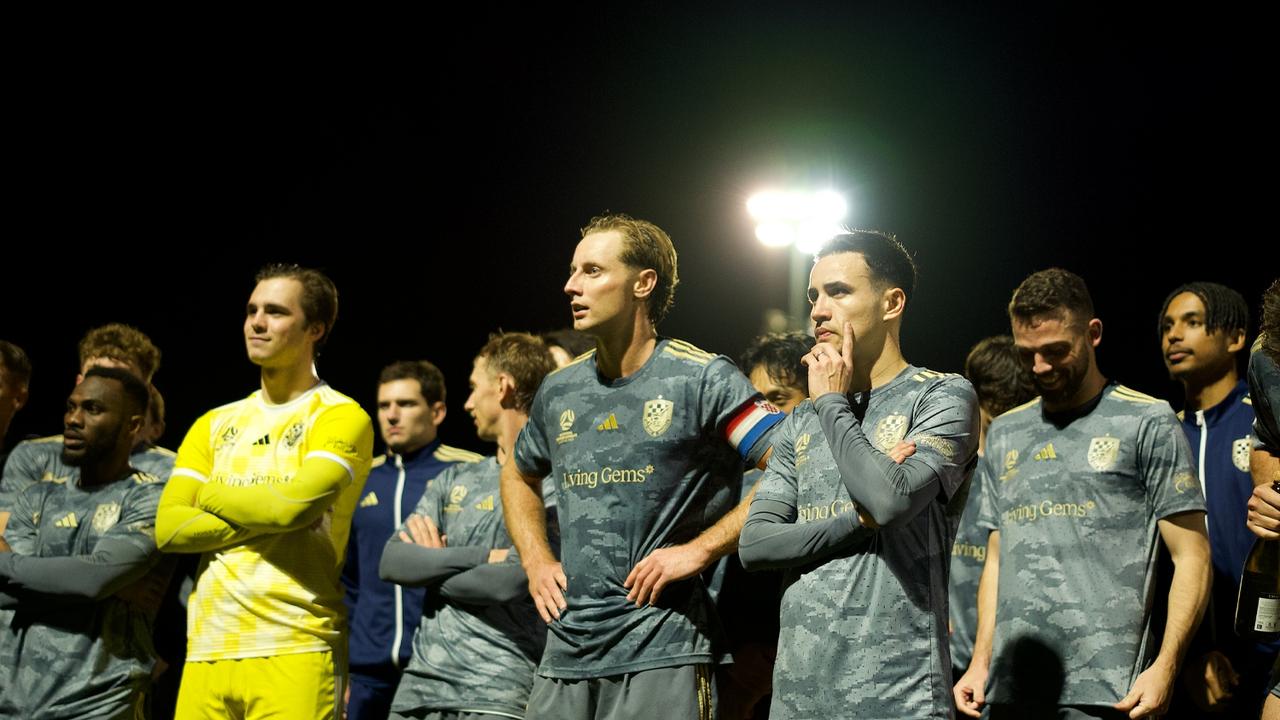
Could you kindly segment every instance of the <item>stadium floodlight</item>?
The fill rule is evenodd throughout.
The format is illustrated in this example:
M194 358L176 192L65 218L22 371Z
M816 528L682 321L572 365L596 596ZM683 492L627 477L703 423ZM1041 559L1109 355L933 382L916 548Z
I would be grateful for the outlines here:
M752 196L747 202L748 213L757 223L756 236L765 246L776 247L794 245L803 253L812 254L829 238L840 232L839 224L848 212L847 203L841 195L833 190L825 189L817 191L764 191Z

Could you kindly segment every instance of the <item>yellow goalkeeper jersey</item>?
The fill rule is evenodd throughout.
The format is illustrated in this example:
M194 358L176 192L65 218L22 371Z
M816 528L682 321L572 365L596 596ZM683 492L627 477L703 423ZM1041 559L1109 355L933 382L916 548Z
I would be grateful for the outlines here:
M281 486L292 482L303 462L317 457L342 465L347 476L338 495L320 519L298 529L255 536L234 545L204 554L188 605L188 661L202 661L257 657L330 650L342 652L345 621L340 572L354 510L371 465L373 434L370 418L356 402L322 383L291 402L279 405L266 404L260 392L206 413L191 427L178 452L173 474L224 485L223 492L266 484Z

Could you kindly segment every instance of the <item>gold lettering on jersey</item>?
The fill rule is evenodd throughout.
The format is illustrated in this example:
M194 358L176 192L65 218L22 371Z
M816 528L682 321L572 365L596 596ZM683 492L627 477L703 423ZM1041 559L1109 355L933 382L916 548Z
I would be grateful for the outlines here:
M358 451L357 447L352 443L340 438L335 437L327 440L324 444L325 449L339 453L344 453L348 455L356 455Z
M1242 472L1250 472L1250 458L1252 447L1251 439L1247 436L1233 441L1232 448L1232 460L1235 467Z
M577 436L571 429L576 417L573 409L566 409L560 414L559 423L562 432L556 438L557 444L563 444L574 440Z
M48 482L58 484L65 484L70 477L69 475L59 476L55 476L51 471L46 471L41 478L41 482Z
M835 500L826 505L819 505L813 504L797 507L797 514L799 522L809 522L828 519L847 513L856 511L856 504L849 500Z
M920 446L928 447L936 451L949 461L954 460L956 453L956 448L953 442L944 438L934 436L925 435L915 438L915 443Z
M603 484L613 484L644 483L654 471L654 467L650 464L642 468L632 469L614 468L607 465L596 470L584 471L570 471L562 474L562 489L583 488L594 489Z
M646 401L643 408L643 427L648 434L653 437L659 437L669 429L672 423L674 403L659 396L655 399Z
M283 475L271 473L256 473L249 475L215 475L214 481L230 487L239 487L266 484L275 484L291 482L294 476L290 474Z
M1180 494L1184 493L1198 487L1196 479L1191 473L1185 472L1180 472L1174 475L1173 482L1175 491Z
M883 418L878 422L874 431L874 442L882 451L888 453L905 437L907 429L907 417L898 413Z
M1096 503L1092 500L1082 502L1061 502L1050 500L1044 500L1038 503L1025 504L1014 507L1004 513L1004 520L1009 523L1020 523L1033 522L1046 517L1058 517L1081 518L1088 517L1096 508Z
M104 533L117 523L119 519L121 509L119 504L114 502L98 504L92 519L92 527L95 532L100 533Z
M1087 453L1088 464L1095 470L1100 472L1110 470L1115 464L1119 456L1120 440L1114 437L1106 436L1102 437L1096 437L1091 440Z
M797 439L795 445L795 455L796 457L795 464L797 468L809 461L808 448L811 441L811 435L808 433L803 433Z
M957 542L953 545L952 556L976 560L979 563L985 562L986 546L982 545L967 543Z
M295 447L303 435L304 429L303 423L299 422L293 424L287 429L282 438L282 442L286 447L291 449Z
M1020 455L1016 449L1007 452L1004 461L1004 472L999 476L999 480L1003 481L1007 481L1015 477L1018 471L1016 466Z

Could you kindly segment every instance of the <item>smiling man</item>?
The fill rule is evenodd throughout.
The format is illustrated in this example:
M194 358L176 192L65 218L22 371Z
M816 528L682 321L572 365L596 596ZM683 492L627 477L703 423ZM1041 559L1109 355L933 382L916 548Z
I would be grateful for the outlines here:
M0 632L0 716L31 718L140 718L156 659L152 645L153 611L135 590L149 584L148 572L160 572L153 528L162 485L156 477L130 467L130 451L144 424L148 401L147 387L129 371L96 367L88 370L67 401L61 447L62 463L79 471L66 483L35 482L16 495L9 524L0 540L0 605L14 613Z
M954 689L957 708L976 718L988 702L992 718L1141 717L1163 713L1169 703L1171 686L1206 603L1209 584L1209 555L1203 499L1196 481L1188 445L1169 404L1106 380L1097 364L1095 350L1102 340L1102 327L1083 279L1056 267L1032 274L1017 288L1008 307L1014 343L1041 397L1004 413L990 424L980 475L984 485L978 523L990 531L979 595L978 629L971 664ZM1163 629L1154 627L1156 558L1161 544L1167 547L1174 565Z
M375 459L353 519L343 578L350 627L349 664L351 679L347 714L348 720L381 720L387 718L401 674L410 658L414 631L422 617L424 588L389 583L379 577L378 568L383 548L398 526L405 521L433 478L455 463L481 461L480 455L441 444L436 433L446 414L445 380L439 369L427 360L393 362L380 372L377 394L377 422L388 451Z
M710 596L698 573L735 548L746 508L738 503L744 465L758 465L768 450L770 432L784 416L765 402L731 361L678 340L659 337L656 329L671 307L678 278L675 249L668 235L652 223L622 215L593 218L575 249L564 291L569 296L575 329L594 336L597 348L548 376L534 398L529 419L502 474L502 493L508 527L528 575L530 592L550 631L527 714L540 719L650 717L657 707L670 719L710 717L715 710L710 666L725 656ZM563 565L548 547L541 482L548 475L555 485Z
M739 554L748 569L784 568L779 640L770 718L811 718L834 714L855 717L950 717L946 573L955 519L948 516L948 505L963 492L974 463L978 437L978 413L975 392L965 379L909 365L900 349L901 323L916 282L916 265L899 242L881 232L855 231L836 236L820 251L810 276L809 297L817 342L805 357L810 401L801 402L781 428L743 532ZM915 452L904 459L892 453L904 439Z
M322 272L293 265L271 265L260 271L246 307L243 329L248 357L261 370L261 388L247 398L212 410L197 420L185 437L157 514L156 536L162 551L204 554L190 601L189 645L177 710L177 718L287 717L332 719L341 715L345 631L340 572L352 516L371 463L373 435L370 418L353 400L329 388L316 374L314 359L333 329L339 305L335 286Z

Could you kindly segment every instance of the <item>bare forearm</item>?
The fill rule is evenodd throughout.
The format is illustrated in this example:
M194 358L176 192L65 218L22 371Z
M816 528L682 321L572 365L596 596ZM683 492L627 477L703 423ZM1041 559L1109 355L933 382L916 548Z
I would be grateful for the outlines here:
M1250 470L1254 485L1271 484L1280 480L1280 456L1273 454L1262 448L1258 448L1251 451L1250 462Z
M524 476L515 466L512 460L502 467L501 488L506 526L516 548L526 567L532 564L556 561L547 539L545 511L540 492L540 479Z
M978 619L973 656L970 665L978 665L983 668L988 668L992 657L998 595L999 571L999 554L1000 540L998 532L991 532L989 536L985 563L980 579L978 593Z
M1198 552L1185 551L1174 557L1174 571L1169 590L1167 619L1162 643L1156 662L1163 662L1172 668L1179 667L1192 637L1202 618L1208 599L1210 583L1210 568L1207 541L1202 554Z

